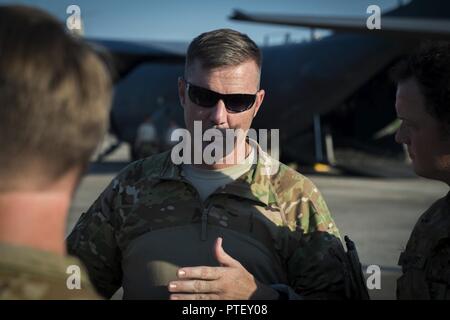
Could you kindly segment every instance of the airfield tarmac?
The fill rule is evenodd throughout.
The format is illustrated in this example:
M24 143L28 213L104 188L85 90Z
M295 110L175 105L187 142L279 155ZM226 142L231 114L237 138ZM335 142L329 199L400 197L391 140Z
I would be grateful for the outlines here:
M315 174L308 175L322 193L337 224L342 236L348 235L356 244L361 262L365 271L369 264L381 267L381 289L374 289L369 291L372 299L395 299L396 280L400 275L400 269L397 265L399 255L404 248L414 225L418 218L433 202L447 193L448 188L445 184L420 178L382 179L360 177L338 176L327 176ZM67 229L71 230L81 214L88 208L117 173L129 160L128 147L124 145L106 158L102 164L93 163L88 173L82 180L70 210ZM113 298L118 299L122 296L120 291Z

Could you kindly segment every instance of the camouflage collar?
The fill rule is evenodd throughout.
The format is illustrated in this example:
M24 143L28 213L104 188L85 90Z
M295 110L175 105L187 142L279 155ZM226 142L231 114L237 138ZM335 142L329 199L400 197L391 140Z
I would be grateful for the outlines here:
M220 189L214 192L214 194L228 194L262 203L268 206L274 203L277 203L271 177L274 175L269 175L270 170L274 170L275 174L278 170L279 162L271 157L265 152L260 147L257 143L253 141L257 151L257 162L244 174L236 180ZM184 178L181 165L175 165L171 160L171 151L167 151L159 156L163 157L162 161L163 165L161 169L150 175L150 177L162 180L175 180L190 183Z

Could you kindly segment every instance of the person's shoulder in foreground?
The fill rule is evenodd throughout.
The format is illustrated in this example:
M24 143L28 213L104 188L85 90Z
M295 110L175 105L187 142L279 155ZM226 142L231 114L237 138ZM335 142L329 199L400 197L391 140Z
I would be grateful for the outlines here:
M88 299L99 299L99 297L89 281L88 276L81 262L77 259L73 257L59 255L50 252L22 246L11 245L4 243L0 243L0 299L13 300L21 299L32 300L79 299L83 300Z

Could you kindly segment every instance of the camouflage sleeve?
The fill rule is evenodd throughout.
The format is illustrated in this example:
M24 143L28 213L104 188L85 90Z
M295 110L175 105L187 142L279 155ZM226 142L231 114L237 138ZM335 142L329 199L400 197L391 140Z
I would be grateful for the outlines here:
M303 234L296 248L287 263L287 269L289 284L302 298L309 299L343 299L350 298L351 282L350 273L345 251L340 240L328 232L314 231L307 234Z
M114 210L112 206L116 192L114 185L114 180L104 191L89 209L80 218L71 233L67 239L67 245L68 253L76 256L83 262L87 269L91 281L99 293L108 299L120 288L122 280L121 259L121 254L116 242L114 222Z
M340 237L339 231L334 222L325 201L316 186L306 177L296 175L290 179L288 193L284 194L284 213L293 236L287 252L290 252L286 260L289 284L302 298L325 299L339 299L346 298L350 279L346 255Z
M300 205L297 208L298 212L297 219L297 223L305 233L309 233L315 231L327 232L332 235L340 239L340 233L333 219L326 203L320 192L317 188L309 179L305 179L303 186L303 191Z

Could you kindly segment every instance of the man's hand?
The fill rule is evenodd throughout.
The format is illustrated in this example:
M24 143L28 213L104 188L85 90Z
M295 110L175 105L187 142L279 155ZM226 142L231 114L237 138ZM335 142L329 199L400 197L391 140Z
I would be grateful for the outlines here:
M196 267L188 267L177 270L178 280L170 282L168 288L171 293L170 300L223 300L262 299L277 299L278 293L273 289L258 282L238 261L234 259L225 252L222 247L222 238L218 238L215 243L214 252L217 260L222 267L208 267L204 266Z

